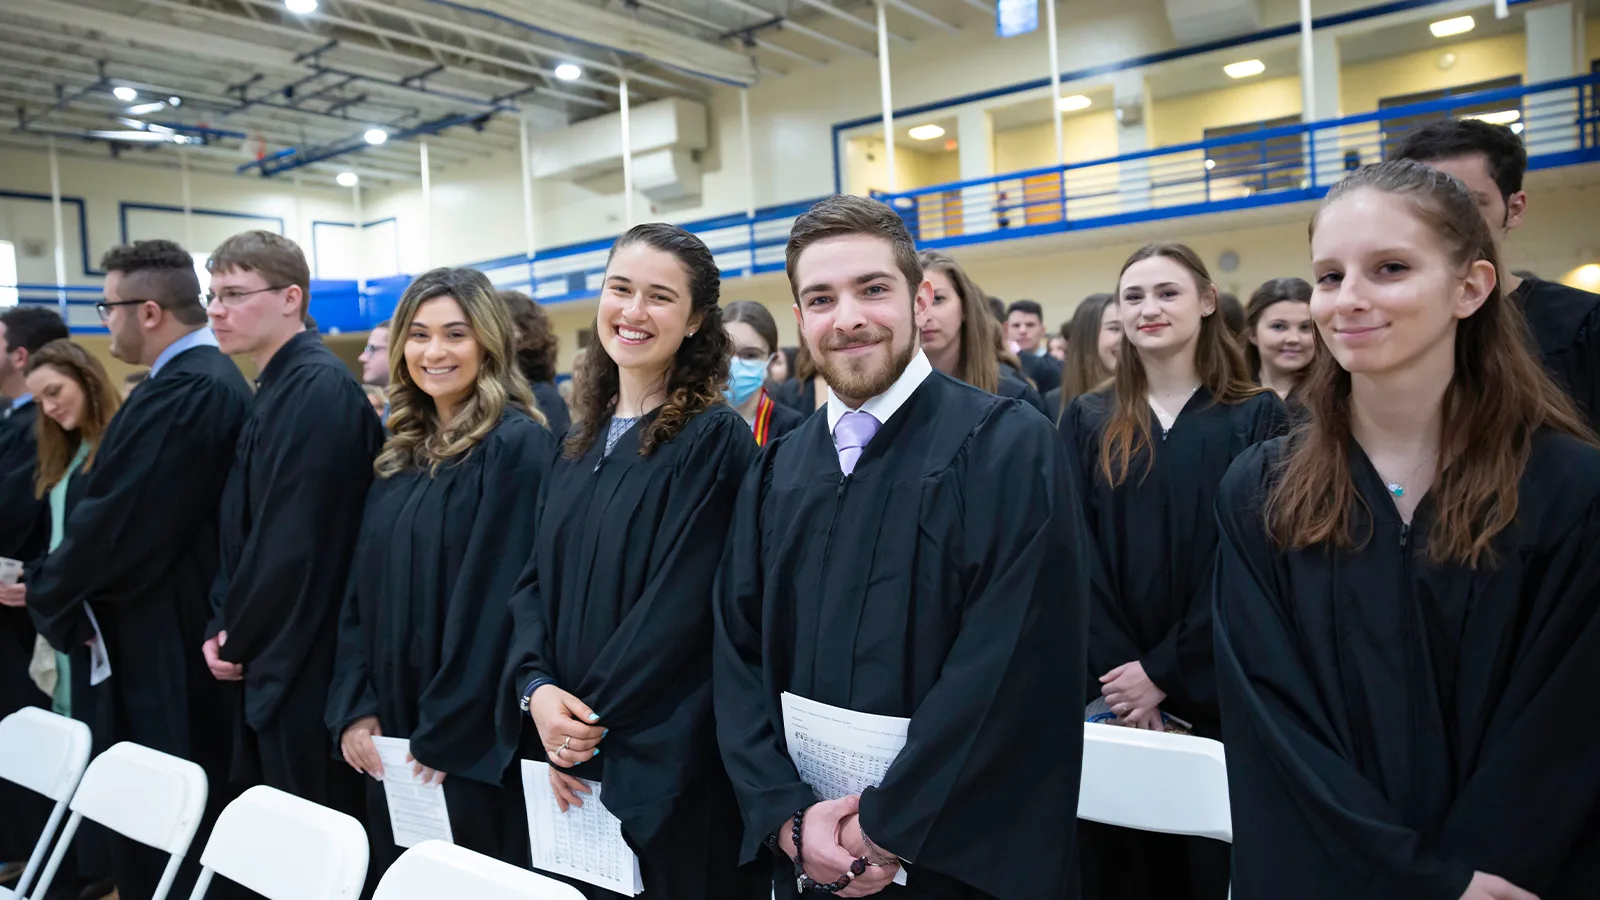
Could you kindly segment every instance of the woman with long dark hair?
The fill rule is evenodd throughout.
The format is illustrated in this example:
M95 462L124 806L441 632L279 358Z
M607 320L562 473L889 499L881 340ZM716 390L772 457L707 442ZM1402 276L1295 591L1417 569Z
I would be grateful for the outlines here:
M1311 285L1302 279L1290 277L1271 280L1261 285L1253 294L1246 309L1246 351L1247 364L1259 384L1271 390L1288 403L1294 395L1313 358L1315 350L1314 330L1310 311Z
M570 427L571 419L567 405L556 385L556 359L560 340L555 334L548 315L538 302L524 292L502 290L497 294L507 306L512 319L517 347L517 366L531 386L536 403L553 435L560 439Z
M1090 695L1095 710L1119 724L1153 730L1182 729L1210 737L1219 737L1211 638L1212 576L1217 534L1212 508L1217 487L1232 461L1250 446L1287 428L1286 410L1276 396L1251 383L1241 351L1217 311L1216 288L1199 257L1184 244L1156 243L1137 250L1123 266L1116 296L1124 331L1112 384L1074 399L1059 424L1081 479L1080 495L1097 553L1089 637ZM1222 900L1227 886L1227 846L1200 838L1179 838L1084 825L1082 858L1087 895L1108 898L1181 897Z
M675 226L646 223L619 237L607 262L595 325L596 340L585 359L574 427L538 501L536 545L512 602L517 632L510 665L515 693L501 704L512 729L531 718L529 755L549 761L551 786L562 809L584 802L583 779L602 783L604 803L639 856L645 893L662 900L761 898L770 893L769 873L738 869L741 819L718 752L711 707L712 590L739 484L757 449L749 426L723 399L732 347L719 309L720 273L709 250L697 237ZM579 885L591 899L618 896L597 887Z
M498 730L492 698L499 693L511 626L508 600L533 541L533 507L557 447L517 366L511 317L486 277L476 270L440 268L421 275L407 288L396 309L390 335L390 434L374 464L376 477L368 493L339 625L339 645L325 719L348 764L367 775L367 824L372 840L371 883L398 857L382 783L383 771L372 737L407 738L414 771L442 787L455 843L498 858L522 859L527 856L525 820L513 760L516 745Z
M952 257L940 251L928 250L918 254L926 278L934 287L933 297L918 321L920 344L934 368L989 393L1023 401L1048 416L1038 391L1018 374L1021 363L1004 348L1000 328L987 309L986 296ZM1014 366L1003 364L1002 359L1009 359Z
M1414 162L1392 161L1359 170L1334 187L1311 222L1312 310L1319 346L1301 388L1310 423L1288 438L1257 445L1235 463L1216 500L1221 532L1217 587L1217 661L1235 826L1234 895L1239 900L1282 897L1453 900L1558 900L1592 897L1600 872L1600 729L1600 463L1600 452L1572 403L1541 369L1519 307L1500 291L1494 243L1469 191L1449 176Z
M799 426L807 418L796 411L777 403L767 394L766 377L772 364L783 356L778 351L777 324L770 312L762 305L753 301L736 301L723 308L723 321L733 349L726 400L750 426L758 446L762 446Z
M1077 307L1072 318L1064 328L1068 339L1062 374L1062 385L1045 396L1045 403L1058 422L1074 398L1097 389L1107 382L1115 371L1123 333L1120 311L1115 295L1106 292L1088 295Z

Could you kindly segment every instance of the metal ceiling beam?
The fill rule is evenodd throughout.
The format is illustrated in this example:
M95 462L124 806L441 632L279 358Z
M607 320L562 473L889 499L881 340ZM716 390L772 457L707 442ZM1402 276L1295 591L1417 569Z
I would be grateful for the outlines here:
M840 8L825 0L800 0L804 5L826 13L872 34L876 35L876 26L875 22L859 17ZM890 30L889 35L892 40L902 43L911 43L913 40Z
M960 27L915 6L907 0L886 0L890 6L920 20L950 32L958 32Z
M685 21L713 31L723 30L723 26L682 10L650 0L633 0L636 6ZM825 61L813 58L763 39L750 35L750 42L757 48L813 65L825 65Z
M790 20L786 19L782 27L786 30L859 56L868 57L875 57L875 52L866 50L860 47ZM741 0L717 0L722 4L749 14L765 18L771 16L771 12Z
M996 14L995 3L986 3L981 0L961 0L966 4L986 14L992 19Z

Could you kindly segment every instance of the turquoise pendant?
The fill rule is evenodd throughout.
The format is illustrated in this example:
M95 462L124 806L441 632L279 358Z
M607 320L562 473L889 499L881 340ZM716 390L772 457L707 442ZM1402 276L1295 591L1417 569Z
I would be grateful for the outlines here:
M1388 490L1394 497L1399 498L1404 496L1405 492L1403 487L1397 483L1391 482L1386 485Z

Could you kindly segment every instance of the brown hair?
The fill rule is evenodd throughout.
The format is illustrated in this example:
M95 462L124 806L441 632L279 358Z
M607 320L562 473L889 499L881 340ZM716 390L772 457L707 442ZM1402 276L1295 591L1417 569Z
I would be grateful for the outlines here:
M237 270L259 273L272 289L281 289L293 286L299 287L302 295L302 318L309 321L310 281L310 270L301 248L294 242L278 234L262 230L252 230L233 235L215 249L206 263L207 272L225 273Z
M1262 364L1259 348L1248 338L1253 335L1257 326L1265 311L1274 304L1281 302L1296 302L1309 304L1312 291L1311 285L1302 278L1289 277L1270 280L1264 283L1252 294L1246 309L1246 318L1244 350L1248 367L1253 376L1259 377Z
M617 240L608 256L607 271L617 250L638 242L674 257L684 269L690 286L691 318L698 313L702 319L692 335L685 336L665 374L666 400L640 437L639 456L647 456L680 433L692 417L723 400L722 390L727 381L732 344L723 326L720 308L720 272L709 249L699 238L681 228L663 223L637 225ZM617 364L598 340L592 352L585 354L581 376L575 372L576 387L572 412L575 424L566 438L564 452L568 459L581 459L591 448L616 407L620 378Z
M813 380L819 373L805 341L801 340L795 354L793 369L791 376L794 380L803 382Z
M1134 456L1152 444L1147 373L1136 349L1125 333L1119 350L1118 365L1112 384L1114 407L1102 436L1100 470L1112 487L1124 482ZM1263 391L1250 378L1241 349L1219 314L1203 316L1194 349L1196 371L1214 403L1237 404ZM1119 295L1121 277L1134 263L1157 257L1173 260L1189 270L1202 300L1207 293L1215 294L1215 287L1202 260L1185 244L1159 241L1138 249L1128 258L1119 274Z
M519 367L530 383L553 382L556 375L556 359L559 348L559 339L552 328L549 317L540 305L527 294L519 291L501 290L498 295L508 308L514 327L517 350L516 356Z
M1107 293L1097 293L1088 296L1078 305L1070 322L1063 326L1063 333L1068 339L1066 357L1063 367L1060 392L1061 402L1057 414L1058 419L1074 398L1096 390L1113 376L1101 360L1099 353L1099 337L1105 310L1116 302L1116 295Z
M507 407L520 409L542 424L547 422L534 401L529 385L516 366L511 316L486 276L477 270L462 268L438 268L419 275L405 290L392 317L388 357L390 370L388 438L373 465L378 478L386 478L412 468L436 473L443 464L467 456L499 426ZM420 307L427 301L446 296L456 299L483 354L473 390L451 422L440 422L435 401L414 382L404 354L410 329Z
M797 281L797 263L803 252L813 244L824 239L860 235L882 238L891 245L896 265L906 280L910 296L914 298L923 279L922 267L912 238L902 218L889 206L876 200L849 195L835 195L818 202L795 220L786 248L786 270L796 304L802 287Z
M116 271L124 275L120 292L125 298L151 301L169 312L179 324L192 327L205 325L208 321L192 256L173 241L154 239L114 247L102 257L101 268L107 272Z
M775 319L766 307L754 301L743 300L733 302L722 308L723 325L739 322L750 326L768 346L769 354L779 352L778 333Z
M27 373L48 365L76 382L84 396L84 411L77 430L69 434L48 415L37 415L35 427L38 451L34 494L41 499L59 482L70 475L69 468L81 445L86 441L90 449L82 465L82 471L89 472L103 434L120 405L121 399L102 364L83 347L67 339L58 339L48 343L28 358Z
M1444 396L1438 480L1432 493L1438 513L1428 536L1429 559L1437 564L1458 563L1475 568L1482 561L1494 562L1490 541L1516 519L1519 481L1527 466L1534 432L1545 427L1593 442L1594 438L1565 394L1553 383L1528 348L1533 341L1517 304L1508 302L1497 282L1476 312L1457 323L1454 345L1454 374ZM1351 549L1366 540L1357 536L1356 509L1367 509L1351 476L1351 378L1322 343L1319 331L1315 355L1300 389L1312 419L1295 434L1267 501L1266 514L1269 530L1280 546L1299 549L1319 544ZM1313 237L1323 210L1359 190L1375 190L1405 198L1415 218L1432 231L1458 270L1482 260L1499 267L1492 237L1469 192L1451 176L1410 160L1393 160L1358 170L1334 186L1309 224Z
M993 394L998 388L1000 380L999 355L1002 340L999 325L989 313L986 296L951 256L939 250L925 250L918 254L918 260L923 272L938 270L950 279L963 312L960 333L961 346L956 373L961 381Z

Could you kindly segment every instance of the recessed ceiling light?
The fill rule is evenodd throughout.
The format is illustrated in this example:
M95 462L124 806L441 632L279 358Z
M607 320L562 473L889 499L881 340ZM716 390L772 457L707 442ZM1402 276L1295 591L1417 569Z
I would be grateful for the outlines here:
M1224 70L1227 75L1235 79L1249 77L1261 74L1265 68L1264 64L1258 59L1251 59L1225 65Z
M383 144L387 141L389 136L387 131L382 128L375 127L367 130L364 134L364 140L369 144L374 146Z
M289 12L299 14L308 14L316 11L318 7L318 0L285 0L285 7Z
M1429 29L1435 37L1445 37L1462 34L1473 30L1475 26L1475 21L1472 15L1465 15L1431 23Z
M1086 109L1092 105L1092 101L1087 96L1079 94L1061 97L1058 101L1058 109L1063 112L1071 112Z
M554 73L557 78L566 81L573 81L579 79L583 74L582 70L578 65L571 63L562 63L555 68Z
M339 185L345 187L353 187L357 185L359 181L358 176L352 172L347 171L339 173L336 177L336 180Z
M908 134L912 139L922 141L932 140L944 136L945 130L940 126L933 124L927 124L910 128Z
M123 102L131 102L138 98L138 93L134 88L126 86L115 86L112 92L115 98Z
M182 104L181 98L176 96L171 96L166 101L168 105L174 108L180 107Z

